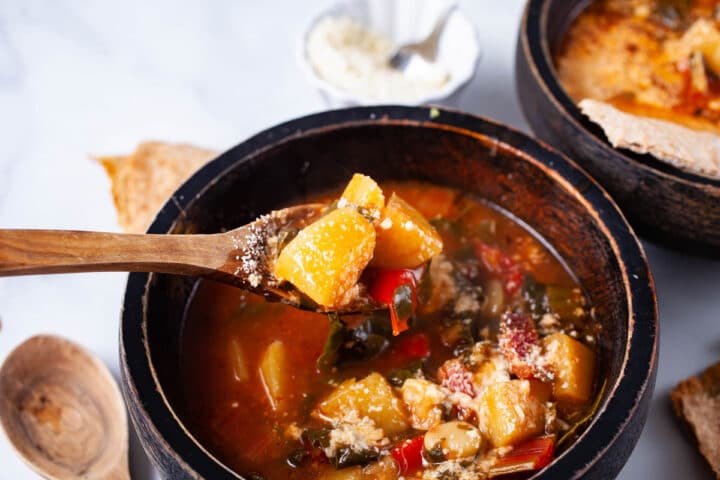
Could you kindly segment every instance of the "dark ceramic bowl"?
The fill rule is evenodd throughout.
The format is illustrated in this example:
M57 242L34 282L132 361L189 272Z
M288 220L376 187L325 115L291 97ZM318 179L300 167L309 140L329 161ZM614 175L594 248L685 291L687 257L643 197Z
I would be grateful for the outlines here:
M260 214L301 200L307 194L342 185L355 172L364 172L379 180L420 179L454 187L482 196L517 216L553 246L586 288L605 327L599 341L601 352L600 371L608 381L597 416L575 443L533 479L587 478L606 479L615 476L627 459L642 430L655 381L658 326L653 283L642 248L613 201L591 178L560 154L511 129L480 118L454 112L406 107L368 107L326 112L294 120L258 134L216 158L190 178L163 207L149 231L153 233L215 232L245 224ZM179 350L184 310L197 279L177 276L134 273L129 276L122 317L120 350L123 388L131 417L152 460L168 479L238 478L198 443L183 425Z
M601 129L584 116L571 98L565 93L558 80L552 57L572 21L590 2L586 0L529 0L520 26L516 57L516 73L517 89L521 105L527 120L536 135L562 151L593 175L612 195L635 228L644 236L653 241L694 254L720 257L720 181L688 173L661 162L649 155L639 155L626 150L617 150L610 145Z

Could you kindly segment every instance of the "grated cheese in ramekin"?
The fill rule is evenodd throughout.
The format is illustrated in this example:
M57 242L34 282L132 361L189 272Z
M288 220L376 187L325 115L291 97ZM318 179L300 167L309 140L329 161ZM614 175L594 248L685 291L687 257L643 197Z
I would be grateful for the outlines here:
M367 28L349 17L341 16L336 17L330 16L318 21L307 37L306 54L310 64L318 76L342 90L369 99L380 101L404 101L411 102L439 90L449 82L450 74L441 64L427 62L415 56L404 72L395 69L388 63L393 47L392 41L386 37Z

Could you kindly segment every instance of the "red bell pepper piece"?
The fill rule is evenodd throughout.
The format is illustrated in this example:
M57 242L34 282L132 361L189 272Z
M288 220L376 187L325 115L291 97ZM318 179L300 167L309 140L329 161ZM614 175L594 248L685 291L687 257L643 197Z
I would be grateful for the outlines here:
M396 463L398 464L401 476L412 474L422 468L422 454L424 439L424 435L406 440L392 449L391 454Z
M517 446L507 455L498 459L490 469L489 476L493 477L536 470L543 468L549 464L553 459L554 455L555 443L553 436L544 436L528 441Z
M394 349L398 355L410 359L418 359L427 357L430 353L430 344L428 336L422 332L417 334L404 336L399 339Z
M498 248L489 245L476 239L473 243L475 252L489 271L501 275L506 293L511 296L515 294L521 286L523 281L523 273L521 267L507 255Z
M392 321L393 335L397 335L409 328L407 324L408 319L414 314L417 306L417 285L416 278L412 270L406 269L400 269L396 270L378 270L374 278L371 282L369 290L370 295L375 301L388 305ZM409 311L401 312L398 311L400 296L406 288L410 288L410 295L411 307Z

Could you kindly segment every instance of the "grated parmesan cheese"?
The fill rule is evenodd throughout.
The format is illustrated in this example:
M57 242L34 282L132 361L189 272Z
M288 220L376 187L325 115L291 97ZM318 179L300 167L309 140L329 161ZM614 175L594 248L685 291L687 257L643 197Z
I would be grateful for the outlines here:
M358 418L357 412L353 410L347 415L330 431L329 445L324 450L325 455L330 458L334 458L340 448L348 448L353 451L360 452L381 448L389 445L390 441L385 435L383 430L375 425L374 421L368 417Z
M390 65L389 60L394 46L390 39L368 28L349 17L329 17L320 19L307 36L306 53L309 62L317 75L342 90L369 99L383 101L416 101L444 87L450 81L450 75L444 67L437 63L431 63L415 56L404 71L397 70Z

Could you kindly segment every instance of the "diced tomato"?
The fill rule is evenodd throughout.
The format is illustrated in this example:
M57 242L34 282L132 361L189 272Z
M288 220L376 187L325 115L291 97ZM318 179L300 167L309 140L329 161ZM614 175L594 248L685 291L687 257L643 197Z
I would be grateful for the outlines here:
M472 380L472 373L457 359L452 359L445 362L438 370L438 378L443 386L454 392L461 392L473 398L477 395Z
M508 295L512 296L518 291L522 284L523 278L523 273L521 267L500 249L489 245L479 240L475 239L473 243L476 255L480 258L484 265L490 272L498 274L502 276L505 290Z
M411 474L422 468L422 452L424 440L424 436L423 435L410 439L409 439L398 445L391 450L391 454L393 458L399 466L400 474L403 476Z
M418 359L427 357L430 353L430 344L428 336L424 333L416 333L418 334L407 335L400 338L397 343L394 350L396 351L398 355L411 359Z
M372 278L369 290L371 297L376 301L388 305L392 323L393 335L397 335L402 332L408 329L407 321L415 313L417 306L417 284L415 275L413 270L405 269L399 269L397 270L379 270L375 272L374 278ZM398 303L408 300L410 303L409 308L399 311L401 305ZM403 294L408 287L410 290L410 298L408 299Z
M545 467L552 461L554 456L555 442L553 436L544 436L526 442L517 446L507 455L498 459L490 469L489 474L491 478L493 477L530 471L537 470Z

